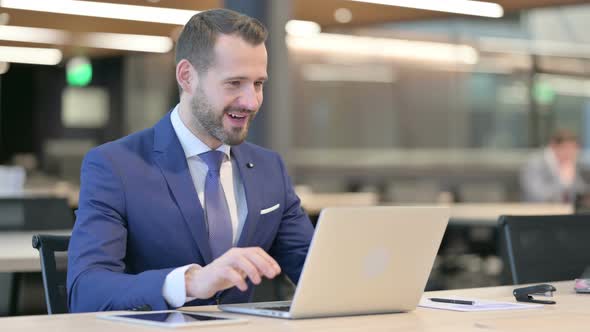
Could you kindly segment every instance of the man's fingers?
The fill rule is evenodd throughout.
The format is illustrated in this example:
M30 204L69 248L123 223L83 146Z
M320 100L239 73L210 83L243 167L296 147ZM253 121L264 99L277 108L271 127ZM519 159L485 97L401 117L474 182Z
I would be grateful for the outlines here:
M239 255L234 258L234 264L231 266L242 271L243 271L254 284L260 284L261 280L261 273L257 267L248 259L244 256Z
M244 279L246 276L255 284L259 284L262 280L263 275L266 277L271 279L277 276L281 271L281 270L277 262L263 250L258 247L253 247L249 248L233 248L231 249L216 261L217 265L223 266L231 269L241 277L238 282L233 272L228 278L228 281L237 286L239 282L243 282L243 286L247 287ZM243 290L241 287L237 287Z
M237 271L231 267L228 266L223 272L224 272L222 276L221 277L228 281L230 283L229 287L225 287L225 288L229 288L230 287L235 286L242 291L246 291L248 287L246 281L245 283L244 276L243 276Z
M256 251L259 256L266 260L273 270L275 274L275 276L281 273L281 269L278 263L266 252L261 248L259 247L255 247Z
M267 254L262 250L258 248L248 248L252 250L247 250L247 257L258 269L262 273L268 278L273 278L280 273L280 268L278 268L278 264Z

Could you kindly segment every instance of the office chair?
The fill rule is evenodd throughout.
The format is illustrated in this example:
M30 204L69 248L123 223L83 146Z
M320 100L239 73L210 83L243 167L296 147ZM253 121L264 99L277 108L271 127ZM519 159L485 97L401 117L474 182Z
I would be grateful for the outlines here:
M563 280L571 280L582 275L587 266L590 266L590 215L546 215L544 216L501 216L499 220L501 247L505 264L510 270L513 284L533 283Z
M66 271L58 271L55 252L67 252L70 236L46 235L38 234L33 236L32 241L33 247L39 250L42 275L48 314L68 313L67 302L66 279Z

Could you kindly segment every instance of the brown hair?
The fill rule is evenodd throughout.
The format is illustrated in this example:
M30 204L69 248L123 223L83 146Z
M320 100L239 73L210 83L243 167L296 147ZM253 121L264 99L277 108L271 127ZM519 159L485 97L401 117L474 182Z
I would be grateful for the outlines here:
M236 34L252 45L258 45L266 41L268 33L266 28L261 22L256 19L228 9L214 9L201 12L194 15L185 25L177 41L175 60L177 65L183 59L187 59L197 70L200 73L205 73L214 61L214 56L213 51L216 40L219 34Z
M550 139L550 144L554 144L558 145L563 143L570 142L578 143L578 136L573 132L569 130L563 129L559 129L554 132Z

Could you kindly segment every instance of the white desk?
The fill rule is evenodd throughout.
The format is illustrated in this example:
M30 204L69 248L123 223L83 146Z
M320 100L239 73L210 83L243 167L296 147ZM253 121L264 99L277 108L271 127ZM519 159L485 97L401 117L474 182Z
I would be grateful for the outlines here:
M243 325L232 325L193 329L197 331L240 331L263 332L286 331L290 332L301 331L309 332L316 331L326 332L335 331L394 331L421 332L504 331L551 332L558 331L571 332L588 331L590 324L590 294L574 294L573 289L573 282L566 282L551 283L558 289L555 295L556 305L548 305L542 308L512 311L468 312L458 312L420 308L408 313L299 320L294 321L252 316L245 316L250 322ZM94 314L71 314L47 316L28 316L0 318L0 326L7 331L33 332L44 331L68 332L81 331L89 332L118 331L124 332L143 331L172 331L172 330L96 319ZM513 286L434 292L427 293L426 296L445 296L452 295L501 300L514 301L512 294ZM195 311L217 311L216 307L190 307L185 309ZM186 332L192 329L178 329Z
M449 205L451 217L451 224L458 225L463 224L473 226L493 226L497 225L498 218L502 215L562 215L575 213L572 205L568 204L548 204L526 203L505 203L477 204L465 203L463 204L453 204Z
M453 224L479 225L492 226L496 224L500 215L555 215L570 214L574 213L574 207L570 204L523 203L455 203L457 204L442 205L450 208L451 222ZM317 216L323 208L327 207L348 206L374 206L378 205L378 198L376 194L372 193L309 193L301 192L299 196L301 200L301 204L308 214ZM392 204L402 206L415 204ZM433 203L424 205L434 206L437 204Z
M28 232L4 231L0 232L0 272L40 272L40 267L39 253L32 245L32 235L37 234L68 235L72 232L69 230L62 230L60 231L34 231ZM62 265L65 257L58 259L58 264Z
M324 207L344 207L367 206L374 206L378 204L378 195L371 192L362 192L356 193L297 193L301 201L301 205L308 214L317 216Z

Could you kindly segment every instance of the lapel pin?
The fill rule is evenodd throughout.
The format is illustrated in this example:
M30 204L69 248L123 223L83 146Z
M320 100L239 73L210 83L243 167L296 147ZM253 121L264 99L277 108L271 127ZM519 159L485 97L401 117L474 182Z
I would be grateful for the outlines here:
M252 163L248 163L246 164L247 168L254 168L254 164Z

